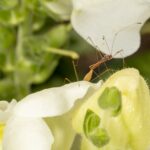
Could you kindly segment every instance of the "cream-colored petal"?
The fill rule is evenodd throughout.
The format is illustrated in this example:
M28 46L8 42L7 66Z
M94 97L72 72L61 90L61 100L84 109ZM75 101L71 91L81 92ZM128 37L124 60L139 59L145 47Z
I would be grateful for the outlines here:
M69 116L67 112L67 116L66 114L62 116L54 117L50 117L46 119L47 121L47 123L51 129L53 133L54 138L55 140L52 146L52 150L62 150L63 147L63 150L71 150L71 147L75 137L76 133L74 129L72 128L72 124L70 122L72 116Z
M82 145L82 150L149 150L150 146L150 104L150 90L148 86L143 78L139 73L139 71L133 68L128 68L119 71L115 73L102 85L100 89L95 92L91 97L84 102L74 114L72 121L74 129L84 137L89 140L83 138ZM111 95L113 101L115 97L111 94L110 98L108 93L104 96L104 92L109 88L116 88L120 93L121 106L119 110L118 107L116 107L119 112L115 117L110 106L119 105L116 103L110 103ZM97 127L105 129L108 136L110 140L103 147L99 148L97 144L102 142L105 138L96 134L93 139L98 141L92 141L92 137L90 140L90 134L95 133ZM89 114L89 119L86 113L90 111L98 116L100 120L100 126L96 125L95 120ZM107 95L109 99L107 104ZM105 100L102 105L102 99ZM101 140L98 138L101 137ZM89 134L85 133L89 132ZM109 109L108 107L109 104ZM86 121L87 118L87 123Z
M5 111L7 108L9 104L8 101L2 100L0 102L0 112L3 111Z
M90 88L94 90L95 90L100 87L101 83L102 82L95 84L85 81L78 81L80 82L76 82L64 85L64 86L54 88L46 89L30 95L21 100L16 106L14 110L14 114L16 115L28 117L42 117L55 116L60 115L70 110L73 106L76 100L81 99L85 96Z
M20 118L12 117L8 122L4 131L3 146L3 150L50 150L51 148L51 146L54 140L50 130L46 124L42 119Z
M114 56L112 57L125 57L130 55L137 51L140 45L140 30L143 25L145 22L150 16L150 7L149 2L141 0L86 0L74 0L74 10L72 14L72 24L75 30L86 40L92 45L95 47L98 46L100 51L104 52L106 54L110 54ZM121 50L123 51L117 54L116 53Z
M16 100L12 100L10 103L6 101L0 101L0 123L6 123L7 119L8 120L12 113L13 109L17 103L17 101Z

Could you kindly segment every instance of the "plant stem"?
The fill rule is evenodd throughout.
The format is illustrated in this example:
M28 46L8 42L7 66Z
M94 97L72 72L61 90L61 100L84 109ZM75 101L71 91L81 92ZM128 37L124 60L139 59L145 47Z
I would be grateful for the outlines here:
M79 56L75 51L69 50L71 51L67 50L61 49L50 47L46 47L45 50L46 52L50 52L51 53L60 55L70 57L73 59L78 59L79 57Z
M26 75L27 77L26 73L22 71L23 68L21 67L24 67L24 64L26 60L24 56L23 45L24 40L26 31L27 30L28 32L28 28L26 29L26 20L27 22L26 18L23 22L18 25L17 32L16 41L15 62L15 68L17 69L15 69L13 77L14 77L14 82L16 89L16 96L19 100L20 99L26 95L29 94L30 90L30 84L27 79L26 81ZM20 0L19 3L20 1L20 9L25 9L24 6L24 0Z
M22 58L23 54L22 56L22 29L21 24L18 28L17 39L16 52L16 59L18 59Z

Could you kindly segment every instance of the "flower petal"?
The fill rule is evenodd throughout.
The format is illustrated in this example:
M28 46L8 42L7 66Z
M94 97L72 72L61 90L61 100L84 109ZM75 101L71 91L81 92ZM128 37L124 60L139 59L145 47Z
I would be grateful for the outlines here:
M72 14L72 23L75 30L86 40L92 45L95 47L99 47L99 50L105 53L106 54L110 54L114 56L112 57L125 57L130 55L137 51L140 45L140 33L139 33L142 26L145 22L150 16L150 5L149 0L148 1L144 0L115 0L115 2L112 0L74 0L74 10ZM123 52L118 53L121 49Z
M46 118L46 121L49 126L51 129L53 133L54 138L55 140L52 146L52 149L55 150L62 150L63 147L63 150L70 150L76 134L75 130L72 128L72 124L68 122L70 121L68 120L71 120L72 116L70 114L70 112L61 116L53 117Z
M119 71L115 73L102 85L100 89L96 91L93 95L86 100L74 114L74 116L72 119L72 124L75 130L84 137L86 136L87 140L82 142L82 150L93 150L97 146L96 150L100 149L111 150L149 150L150 146L150 110L150 91L148 86L143 78L140 74L139 71L133 68L128 68ZM113 108L120 108L114 113L112 113ZM106 132L98 132L97 128L98 129L102 129ZM116 99L119 95L120 99L116 104ZM107 88L111 91L106 92ZM119 113L115 113L119 110ZM99 146L104 146L100 148ZM99 117L99 119L95 118ZM101 121L99 122L95 120Z
M42 119L20 118L12 117L8 122L5 129L4 133L3 144L3 149L6 150L50 150L53 142L53 137L48 127Z
M0 123L6 123L6 122L9 118L10 117L13 110L17 102L16 100L12 100L9 104L7 101L0 101Z
M55 116L60 115L70 110L73 106L76 100L81 99L86 95L89 88L96 89L100 87L101 83L102 82L95 84L85 81L78 81L80 82L76 82L64 85L64 86L54 88L46 89L30 95L21 100L16 106L14 110L15 115L30 117L42 117Z

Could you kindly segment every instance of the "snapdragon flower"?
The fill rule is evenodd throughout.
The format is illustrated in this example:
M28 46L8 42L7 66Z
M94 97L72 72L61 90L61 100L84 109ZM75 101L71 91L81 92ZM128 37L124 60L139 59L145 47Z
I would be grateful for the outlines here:
M51 145L53 142L53 138L52 134L44 121L40 118L28 118L18 117L13 114L13 111L16 105L17 105L17 101L16 100L12 100L9 104L7 101L0 101L0 150L29 150L38 149L36 150L45 149L50 149Z
M82 135L82 139L81 150L149 150L150 148L150 103L150 92L148 86L143 78L139 73L137 69L129 68L128 69L124 69L115 73L102 85L100 89L93 93L91 97L87 98L87 100L82 103L74 115L72 123L75 130L81 135Z
M60 116L68 112L73 106L76 101L83 98L87 94L89 90L95 90L100 87L100 82L96 84L89 83L89 82L82 81L68 84L61 87L46 89L36 93L31 94L24 98L18 103L14 100L9 104L9 103L5 101L0 101L0 139L1 143L0 148L4 150L48 150L52 149L52 145L54 142L65 145L65 142L61 143L62 138L58 137L59 133L63 133L60 135L66 137L66 133L64 133L60 123L64 124L60 120L50 119L49 126L43 118L48 117L55 117ZM73 131L69 135L70 140L67 146L70 147L72 143L71 142L74 138L75 134ZM54 143L53 149L57 149L57 147L62 145L55 146ZM66 128L69 123L67 119ZM66 117L62 117L64 122L65 118ZM58 123L55 125L56 121ZM68 130L70 129L65 129Z

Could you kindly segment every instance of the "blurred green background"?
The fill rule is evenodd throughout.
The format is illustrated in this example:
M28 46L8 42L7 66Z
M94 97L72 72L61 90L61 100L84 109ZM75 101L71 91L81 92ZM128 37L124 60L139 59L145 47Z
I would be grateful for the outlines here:
M13 98L19 100L30 93L46 88L63 85L68 82L77 81L73 67L73 63L74 62L79 79L82 80L84 76L88 71L90 65L96 62L100 59L100 53L88 44L73 30L68 18L68 14L64 15L57 13L47 5L47 0L1 0L0 3L0 99L9 101ZM134 67L138 68L149 84L150 82L150 71L149 67L150 63L150 19L145 25L141 31L142 37L142 43L139 51L133 55L125 59L125 65L123 65L123 59L112 60L106 64L108 68L115 70L121 69L124 67ZM106 79L114 71L109 71L105 72L106 67L104 64L101 68L97 69L92 81L93 82L99 79ZM77 52L81 57L74 61L73 58L77 58ZM68 7L67 13L71 12L71 6ZM66 3L60 6L66 7Z

